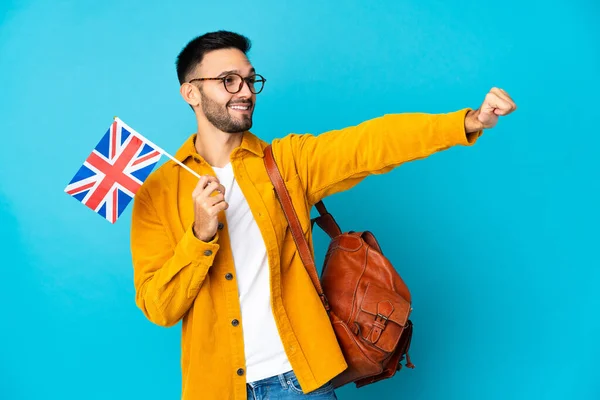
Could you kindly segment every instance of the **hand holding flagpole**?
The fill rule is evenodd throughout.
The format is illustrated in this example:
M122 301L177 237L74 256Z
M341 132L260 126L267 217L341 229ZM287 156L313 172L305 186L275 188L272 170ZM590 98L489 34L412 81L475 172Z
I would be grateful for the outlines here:
M225 199L225 187L219 183L218 177L206 176L202 177L178 160L173 157L161 148L142 136L118 118L114 117L117 124L121 126L130 132L139 136L144 142L169 158L199 179L198 183L192 194L195 206L194 217L193 233L200 241L209 242L214 237L217 231L219 222L218 215L221 212L226 210L229 206ZM218 192L217 196L211 197L214 191Z

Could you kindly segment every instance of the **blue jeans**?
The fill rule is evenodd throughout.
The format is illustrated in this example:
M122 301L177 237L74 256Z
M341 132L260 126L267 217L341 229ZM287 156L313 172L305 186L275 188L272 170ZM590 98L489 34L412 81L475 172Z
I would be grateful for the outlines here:
M290 371L279 375L253 382L247 383L247 400L283 400L287 399L326 400L337 400L332 383L330 382L308 394L304 394L293 371Z

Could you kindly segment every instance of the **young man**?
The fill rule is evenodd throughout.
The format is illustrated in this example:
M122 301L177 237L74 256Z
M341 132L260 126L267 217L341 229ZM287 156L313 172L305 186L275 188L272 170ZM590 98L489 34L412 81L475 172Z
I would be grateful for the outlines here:
M150 176L135 197L132 221L131 241L137 304L150 321L162 326L172 326L182 320L182 396L183 400L214 399L275 399L297 398L336 399L330 380L347 368L325 310L296 251L296 247L264 166L263 151L267 144L249 132L256 100L266 80L256 72L246 55L251 46L248 39L235 33L220 31L206 34L191 41L178 55L177 66L181 97L192 107L197 119L197 132L184 143L174 157L202 176L199 180L171 160ZM385 173L405 162L422 158L455 145L472 145L485 129L495 126L498 116L510 114L517 107L503 90L493 88L477 111L468 109L446 114L395 114L372 119L357 126L318 135L289 135L272 143L273 152L289 191L306 236L311 241L310 208L326 196L351 188L370 174Z

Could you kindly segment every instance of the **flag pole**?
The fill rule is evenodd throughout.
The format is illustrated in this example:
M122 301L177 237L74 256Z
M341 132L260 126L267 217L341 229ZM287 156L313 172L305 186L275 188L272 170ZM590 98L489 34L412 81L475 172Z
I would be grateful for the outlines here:
M115 115L114 120L117 121L129 131L138 136L143 138L143 140L160 152L162 154L163 154L179 165L199 179L202 177L197 173L172 156L163 149L152 142L129 126L116 116Z

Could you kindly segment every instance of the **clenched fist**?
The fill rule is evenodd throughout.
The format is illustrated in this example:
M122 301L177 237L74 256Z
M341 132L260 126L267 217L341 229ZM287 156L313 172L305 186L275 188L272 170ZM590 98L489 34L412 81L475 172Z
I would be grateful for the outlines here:
M224 186L220 184L218 178L211 176L202 176L192 193L195 210L195 216L193 230L194 235L200 240L207 242L211 241L217 232L218 226L218 214L228 208L228 204L225 200L225 190Z
M493 128L497 124L499 116L505 116L516 110L517 106L510 96L503 90L498 88L492 88L485 98L483 103L478 110L473 110L468 112L465 118L465 127L466 133L473 133L483 129Z

